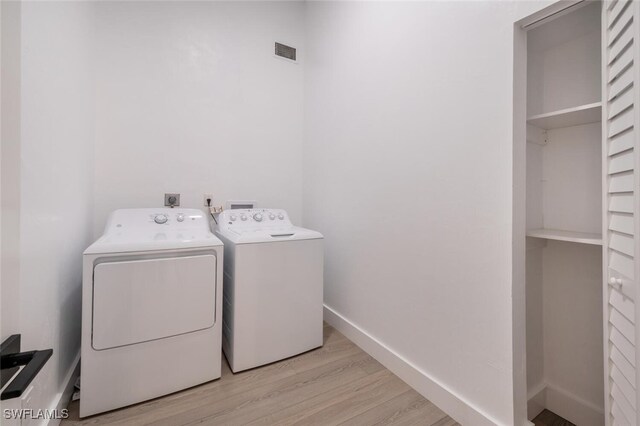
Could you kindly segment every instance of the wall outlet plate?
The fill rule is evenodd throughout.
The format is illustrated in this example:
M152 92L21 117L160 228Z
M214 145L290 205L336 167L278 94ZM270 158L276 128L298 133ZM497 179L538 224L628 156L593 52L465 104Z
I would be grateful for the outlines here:
M180 206L180 194L178 193L165 193L164 196L164 204L165 206L174 207Z
M203 194L203 203L204 207L209 207L209 206L213 207L213 194ZM211 205L207 204L207 199L210 199L211 201Z

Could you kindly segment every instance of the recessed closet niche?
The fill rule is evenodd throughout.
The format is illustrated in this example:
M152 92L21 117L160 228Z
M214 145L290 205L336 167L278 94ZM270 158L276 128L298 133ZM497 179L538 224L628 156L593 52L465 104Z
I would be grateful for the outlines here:
M585 4L527 31L527 93L526 280L527 368L528 416L530 420L546 408L580 426L604 424L602 269L602 233L601 16L602 4L598 1Z

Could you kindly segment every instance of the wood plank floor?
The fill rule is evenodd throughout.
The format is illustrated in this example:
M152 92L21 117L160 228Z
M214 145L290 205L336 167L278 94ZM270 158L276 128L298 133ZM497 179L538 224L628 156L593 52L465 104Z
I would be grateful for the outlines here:
M69 404L70 417L62 422L62 426L81 425L162 425L173 426L198 424L215 425L379 425L387 424L404 425L454 426L458 424L354 344L330 326L324 325L324 347L273 364L232 375L225 359L221 379L143 403L80 420L78 416L79 405L77 401Z
M535 426L577 426L570 422L550 411L545 408L536 418L532 419Z

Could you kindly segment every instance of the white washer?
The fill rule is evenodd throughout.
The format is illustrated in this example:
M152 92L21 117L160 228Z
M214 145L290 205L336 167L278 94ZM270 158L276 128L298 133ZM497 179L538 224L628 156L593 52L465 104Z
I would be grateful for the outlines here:
M223 243L211 233L207 217L199 209L117 209L109 218L104 235L85 251L83 263L81 378L80 416L84 417L150 399L219 378L221 374L221 305L223 253Z
M225 244L223 321L223 349L233 373L277 361L323 345L323 236L318 232L293 226L284 210L272 209L241 209L225 211L219 215L216 233Z

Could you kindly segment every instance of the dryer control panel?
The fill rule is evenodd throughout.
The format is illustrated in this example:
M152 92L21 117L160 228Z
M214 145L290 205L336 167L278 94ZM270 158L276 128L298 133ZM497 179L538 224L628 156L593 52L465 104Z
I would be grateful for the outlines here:
M221 231L228 230L238 233L261 231L275 231L290 230L293 226L285 210L281 209L253 208L255 209L236 209L223 211L218 217L218 227Z
M208 219L209 215L197 209L169 208L143 208L139 209L122 209L112 212L107 222L104 233L100 238L85 251L86 254L140 251L149 250L191 248L209 246L221 243L211 231Z
M114 211L110 216L106 226L105 233L122 232L152 232L165 231L169 229L195 230L204 231L208 230L208 222L207 218L203 212L197 209L169 208L145 208L141 209L123 209Z

